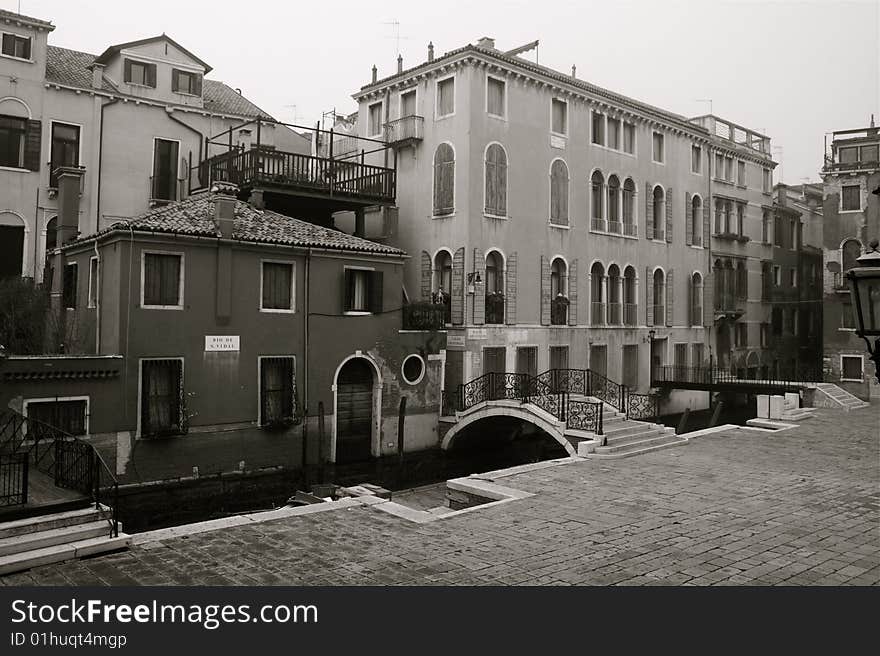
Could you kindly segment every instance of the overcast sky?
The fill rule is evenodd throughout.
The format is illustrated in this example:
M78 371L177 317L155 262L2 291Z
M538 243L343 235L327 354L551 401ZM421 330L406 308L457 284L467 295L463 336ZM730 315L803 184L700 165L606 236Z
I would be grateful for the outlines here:
M749 1L647 2L532 0L503 1L447 0L440 2L337 0L329 2L250 0L243 2L187 0L21 0L21 13L53 21L57 28L50 36L51 44L96 53L113 44L166 33L214 67L210 77L240 88L246 96L280 120L312 125L328 109L348 113L356 108L350 94L369 81L372 63L378 65L380 78L395 71L397 46L395 21L399 22L399 46L406 67L425 61L427 41L433 41L438 55L485 36L495 37L498 48L506 50L539 38L539 63L567 72L576 63L579 78L690 117L708 112L711 97L713 113L771 136L777 162L775 178L793 184L818 179L825 132L867 126L871 112L880 125L880 1L753 2ZM17 12L19 0L0 0L0 6Z

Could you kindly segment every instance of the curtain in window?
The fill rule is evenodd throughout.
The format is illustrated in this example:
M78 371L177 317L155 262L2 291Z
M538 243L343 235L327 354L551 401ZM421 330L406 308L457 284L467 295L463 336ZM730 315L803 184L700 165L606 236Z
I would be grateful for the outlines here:
M155 305L174 306L179 304L180 278L180 256L176 255L156 254L146 254L144 261L144 305Z
M277 422L294 416L294 374L292 358L264 358L261 363L261 396L262 408L261 419L263 424Z
M498 144L491 144L487 150L485 167L486 203L485 211L489 214L500 216L506 216L507 176L507 162L505 150Z
M438 112L440 116L448 115L454 113L454 79L450 79L442 81L438 85L438 92L439 96L438 101Z
M433 203L434 215L439 216L454 213L454 192L455 156L452 147L445 143L438 146L434 156L434 194Z
M181 423L180 403L182 392L182 363L177 360L143 361L142 366L143 379L142 384L142 434L149 435L180 429Z
M272 263L264 262L263 268L262 308L267 309L291 309L292 264Z
M552 165L551 170L551 182L550 186L551 206L550 219L552 223L559 225L568 225L568 168L564 161L560 160L555 160Z
M366 311L368 308L367 284L368 272L364 271L352 271L352 310L359 311Z

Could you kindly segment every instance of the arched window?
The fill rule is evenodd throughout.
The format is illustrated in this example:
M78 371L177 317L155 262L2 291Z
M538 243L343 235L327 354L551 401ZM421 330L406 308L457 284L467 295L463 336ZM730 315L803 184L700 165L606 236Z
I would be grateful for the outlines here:
M636 274L635 269L631 266L627 266L624 271L623 290L623 317L624 325L633 326L637 324L637 313Z
M861 254L861 245L859 241L855 239L847 239L842 246L842 269L844 273L857 265L857 259Z
M486 258L485 281L485 323L490 324L504 324L504 264L500 253L496 251L491 251Z
M434 179L433 202L433 212L435 216L444 216L454 213L455 152L450 144L444 143L438 146L434 155Z
M627 178L624 183L623 188L623 225L624 235L631 236L636 236L636 224L634 216L634 207L635 185L631 178Z
M608 181L608 191L607 212L609 224L608 228L610 232L617 233L621 233L620 214L620 186L619 179L614 175L610 175Z
M568 203L569 181L568 168L565 162L560 159L556 159L551 166L550 185L550 223L557 225L569 225L569 220Z
M662 188L658 184L653 191L653 226L654 238L660 240L664 240L665 214L665 196Z
M555 258L551 264L551 325L567 325L568 295L568 288L567 267L565 261L561 258Z
M653 325L658 326L665 325L665 279L664 272L660 269L656 269L653 275Z
M621 325L621 283L620 268L615 264L611 264L608 269L607 286L607 297L608 301L607 320L610 325Z
M494 216L507 217L507 156L503 147L499 144L491 144L486 150L485 171L485 213Z
M744 262L740 260L737 264L736 273L735 291L737 299L744 300L748 297L748 275L746 266Z
M434 303L445 305L444 316L445 323L451 323L451 299L452 277L452 258L448 251L442 250L436 254L434 264L434 286L432 299Z
M604 195L604 178L600 171L596 171L592 174L591 181L591 220L592 218L591 227L596 230L605 230L604 221L603 205Z
M703 321L703 286L702 277L699 272L695 272L692 276L691 285L691 310L690 314L691 318L691 325L694 326L702 325Z
M691 203L692 212L691 221L692 244L696 246L702 245L702 202L700 196L693 196Z
M54 216L46 223L46 249L47 253L56 248L57 242L57 229L58 217Z
M595 262L591 268L591 320L593 325L604 325L606 321L605 310L605 297L604 293L605 277L605 273L604 266L599 262Z

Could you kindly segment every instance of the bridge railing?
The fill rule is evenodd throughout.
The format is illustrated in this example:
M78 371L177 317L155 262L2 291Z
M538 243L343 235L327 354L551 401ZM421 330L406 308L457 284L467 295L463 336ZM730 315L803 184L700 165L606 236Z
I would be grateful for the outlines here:
M745 386L750 383L770 386L775 385L783 386L809 382L819 382L823 380L821 371L815 367L803 366L757 370L757 368L734 368L714 366L704 366L696 367L673 365L659 365L652 369L652 383L672 383L709 385L722 384L741 384Z
M588 401L574 400L569 398L567 403L566 424L567 428L592 432L598 435L604 435L603 423L604 407L602 401Z

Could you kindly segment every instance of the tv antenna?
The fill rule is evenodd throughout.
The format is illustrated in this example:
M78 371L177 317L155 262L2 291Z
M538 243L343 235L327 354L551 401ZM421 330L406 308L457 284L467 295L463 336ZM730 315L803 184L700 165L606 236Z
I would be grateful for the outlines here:
M383 22L382 25L389 25L394 27L394 32L395 32L393 36L387 36L384 38L391 38L395 39L395 56L400 56L400 40L409 40L409 37L403 36L400 35L400 22L396 20L392 20L394 21Z
M779 178L779 182L784 182L784 150L782 146L771 146L771 154L775 152L779 152L779 169L780 173Z
M287 105L283 105L283 108L292 110L293 118L293 123L298 124L299 119L300 115L298 113L296 104L289 104Z
M695 102L709 103L709 114L714 114L713 109L713 100L711 99L695 99Z

